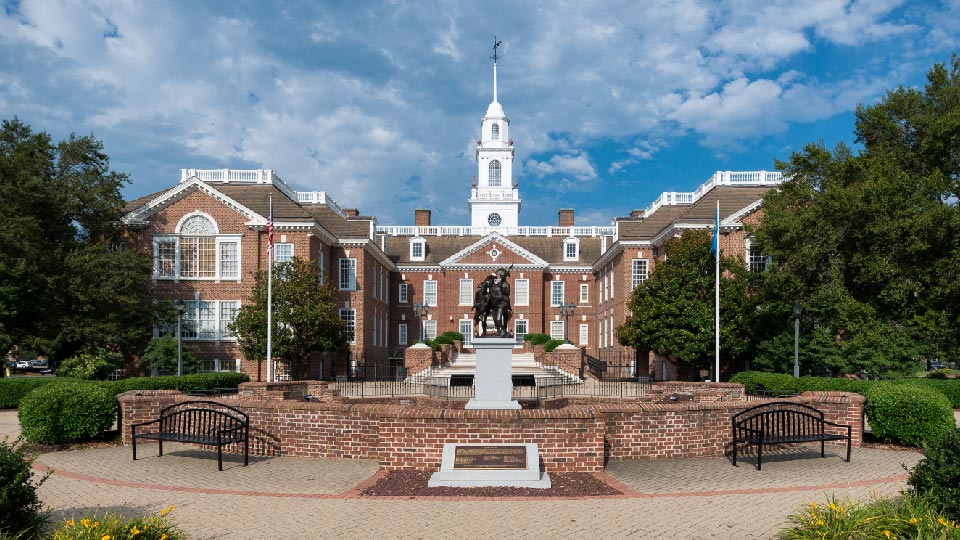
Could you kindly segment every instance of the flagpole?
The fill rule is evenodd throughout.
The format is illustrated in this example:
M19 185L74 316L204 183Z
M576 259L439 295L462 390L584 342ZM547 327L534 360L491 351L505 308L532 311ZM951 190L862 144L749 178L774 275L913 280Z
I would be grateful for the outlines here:
M716 251L715 256L715 344L715 382L720 382L720 257L719 232L719 199L716 207L715 230L714 234Z
M273 226L272 203L272 192L269 201L269 213L267 229L268 231L268 280L267 303L267 331L266 354L267 365L266 374L268 383L273 381L272 344L272 285L273 247Z

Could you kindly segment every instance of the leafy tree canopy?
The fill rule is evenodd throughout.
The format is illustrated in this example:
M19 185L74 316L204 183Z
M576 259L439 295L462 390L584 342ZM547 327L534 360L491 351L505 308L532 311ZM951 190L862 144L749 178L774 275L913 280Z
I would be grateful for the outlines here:
M102 347L126 353L136 352L149 338L151 325L148 282L151 261L147 255L123 249L122 230L118 225L124 203L119 188L128 181L127 176L111 171L101 142L91 136L72 136L56 144L45 132L36 133L17 119L3 121L0 127L0 215L4 216L0 233L0 347L5 351L17 344L63 359L81 351L94 353Z
M276 358L286 358L290 363L292 376L298 380L306 376L311 352L335 351L347 345L347 339L343 331L343 323L336 312L337 291L332 284L320 282L317 264L311 261L295 258L290 262L275 265L273 275L272 355ZM254 288L246 304L239 309L231 329L237 334L240 350L249 358L261 363L266 359L267 315L267 272L260 271L256 274Z

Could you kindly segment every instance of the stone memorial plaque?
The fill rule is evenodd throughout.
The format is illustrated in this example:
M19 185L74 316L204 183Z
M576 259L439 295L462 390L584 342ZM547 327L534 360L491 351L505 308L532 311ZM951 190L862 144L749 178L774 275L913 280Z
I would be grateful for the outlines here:
M454 457L453 470L523 470L527 468L527 447L519 445L510 446L498 445L482 446L456 446Z

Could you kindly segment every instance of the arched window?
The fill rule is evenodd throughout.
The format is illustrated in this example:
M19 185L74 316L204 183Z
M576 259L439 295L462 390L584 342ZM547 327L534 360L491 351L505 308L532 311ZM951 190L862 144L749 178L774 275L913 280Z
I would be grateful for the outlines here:
M491 138L494 140L499 140L500 136L500 131L499 124L497 123L493 123L491 127Z
M488 185L491 187L499 187L501 184L501 166L500 161L494 160L489 163L488 178Z
M195 215L186 219L180 226L180 234L185 235L215 235L217 231L216 225L208 218L202 215Z

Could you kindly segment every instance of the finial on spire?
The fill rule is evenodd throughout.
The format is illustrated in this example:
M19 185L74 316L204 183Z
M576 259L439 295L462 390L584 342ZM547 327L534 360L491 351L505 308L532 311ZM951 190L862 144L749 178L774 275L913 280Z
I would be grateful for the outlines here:
M495 65L499 57L497 51L498 47L502 45L502 41L498 41L496 37L497 36L495 36L493 49L494 53L490 58L494 59L494 63Z
M493 101L497 103L497 88L496 65L497 61L499 57L497 49L502 45L502 41L498 41L495 35L493 48L494 54L490 58L494 59L493 72L493 80L494 84L493 93Z

